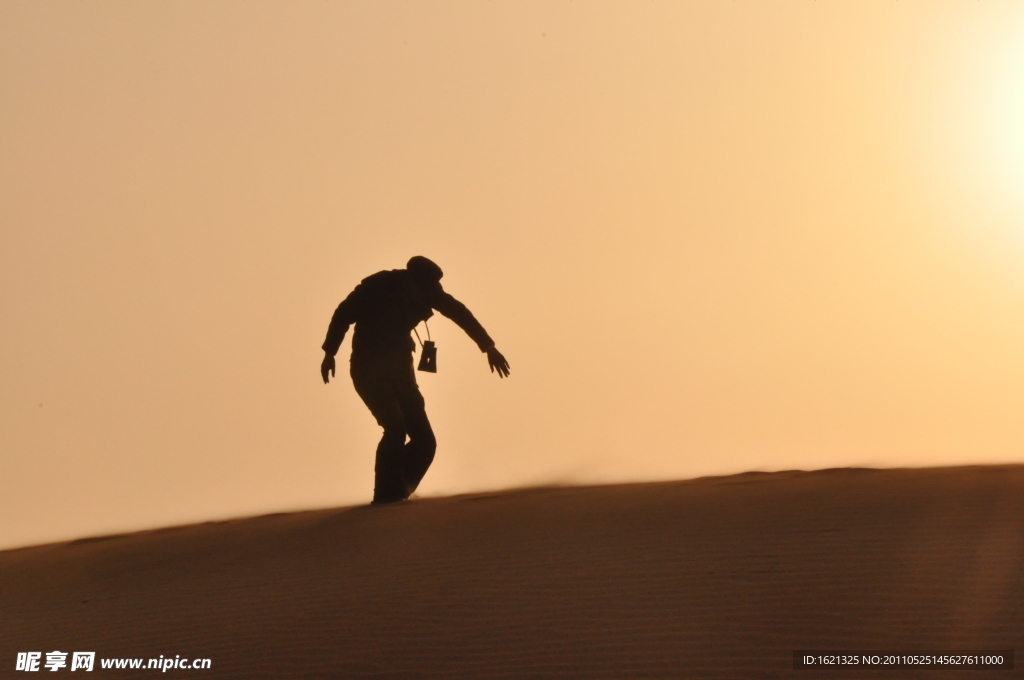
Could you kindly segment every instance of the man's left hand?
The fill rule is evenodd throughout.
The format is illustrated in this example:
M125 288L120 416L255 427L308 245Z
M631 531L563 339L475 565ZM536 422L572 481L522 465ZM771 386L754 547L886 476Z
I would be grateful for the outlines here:
M509 364L503 355L494 347L493 347L486 351L491 372L497 371L500 378L509 376Z

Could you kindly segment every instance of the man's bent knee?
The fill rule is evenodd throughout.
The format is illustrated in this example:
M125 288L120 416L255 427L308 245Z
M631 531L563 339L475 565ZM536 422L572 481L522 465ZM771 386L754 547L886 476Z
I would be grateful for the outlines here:
M407 445L407 450L415 451L417 456L421 458L432 459L437 447L437 441L432 431L428 429L424 431L414 431L409 433L409 441Z
M389 428L385 428L380 442L380 446L391 447L400 447L406 442L407 434L404 428L396 427Z

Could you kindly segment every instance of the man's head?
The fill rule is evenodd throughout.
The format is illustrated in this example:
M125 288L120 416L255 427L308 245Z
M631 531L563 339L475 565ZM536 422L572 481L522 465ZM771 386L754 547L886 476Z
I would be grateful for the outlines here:
M407 269L415 281L426 289L438 284L443 275L441 268L432 261L425 257L421 256L414 256L407 262Z

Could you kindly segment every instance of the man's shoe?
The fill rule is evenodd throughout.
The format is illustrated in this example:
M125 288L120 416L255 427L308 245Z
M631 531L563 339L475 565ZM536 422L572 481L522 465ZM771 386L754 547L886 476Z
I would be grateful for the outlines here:
M378 505L395 503L407 500L408 495L394 494L383 494L379 495L375 494L374 498L371 502L371 505Z

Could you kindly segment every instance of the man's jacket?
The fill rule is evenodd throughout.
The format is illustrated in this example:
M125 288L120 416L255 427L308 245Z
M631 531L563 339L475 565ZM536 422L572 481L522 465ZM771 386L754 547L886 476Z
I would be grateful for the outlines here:
M379 272L364 279L335 310L322 349L333 357L337 353L350 325L355 324L352 346L352 361L357 361L392 356L396 358L409 355L416 348L410 333L418 323L431 317L434 309L451 319L473 339L482 351L490 349L495 344L466 306L444 291L439 281L423 293L406 269Z

